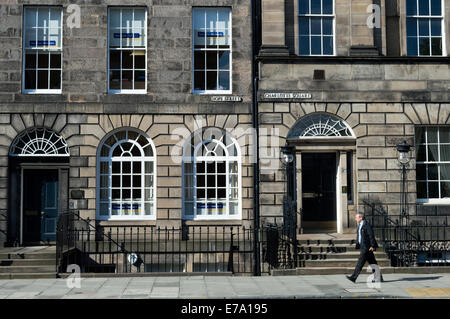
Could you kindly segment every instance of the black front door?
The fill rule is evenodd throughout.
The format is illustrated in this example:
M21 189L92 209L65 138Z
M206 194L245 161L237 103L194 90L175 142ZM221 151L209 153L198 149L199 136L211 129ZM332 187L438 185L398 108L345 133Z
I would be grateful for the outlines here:
M58 170L33 170L25 169L23 179L23 244L37 244L43 242L54 242L56 239L56 225L58 213Z
M328 228L336 223L336 153L302 153L302 204L303 208L302 215L302 224L304 228Z

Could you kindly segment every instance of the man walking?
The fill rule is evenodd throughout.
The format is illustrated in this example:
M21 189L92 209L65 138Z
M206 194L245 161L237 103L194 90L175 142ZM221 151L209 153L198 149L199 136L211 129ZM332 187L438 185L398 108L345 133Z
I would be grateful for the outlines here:
M353 273L351 276L346 276L350 281L355 282L361 271L366 261L368 261L370 265L378 265L373 252L378 246L371 226L364 218L364 213L357 213L355 216L355 220L358 224L357 232L356 249L360 249L360 255L357 264ZM379 281L383 281L383 279L380 272Z

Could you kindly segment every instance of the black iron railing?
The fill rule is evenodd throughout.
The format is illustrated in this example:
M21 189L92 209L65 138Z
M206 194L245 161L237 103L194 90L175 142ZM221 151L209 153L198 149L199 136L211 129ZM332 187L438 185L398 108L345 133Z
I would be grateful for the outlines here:
M71 211L60 214L57 230L57 260L59 272L65 272L68 265L73 264L80 266L82 272L104 272L123 273L146 272L225 272L245 274L252 274L254 269L253 246L254 231L252 227L215 225L201 226L162 227L139 225L127 225L101 226L87 219L82 219L76 211Z
M364 202L365 211L366 217L373 227L376 237L381 241L386 252L390 258L392 266L412 267L413 266L446 266L450 265L450 230L449 215L439 214L439 208L433 208L429 207L425 208L421 205L416 205L410 210L410 214L396 215L388 214L383 205L368 202Z

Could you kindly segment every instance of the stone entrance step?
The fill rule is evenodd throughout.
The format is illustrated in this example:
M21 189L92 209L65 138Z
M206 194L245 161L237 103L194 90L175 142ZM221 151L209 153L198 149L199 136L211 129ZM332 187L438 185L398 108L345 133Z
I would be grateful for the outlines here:
M18 247L4 248L0 249L0 279L22 279L45 278L56 278L56 246L36 246L34 247Z

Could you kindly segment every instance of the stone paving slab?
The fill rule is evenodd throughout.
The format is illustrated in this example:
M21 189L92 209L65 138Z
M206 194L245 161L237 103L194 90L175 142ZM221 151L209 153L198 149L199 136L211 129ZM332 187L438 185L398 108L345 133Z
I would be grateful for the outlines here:
M368 275L363 273L354 284L341 275L291 276L235 277L231 276L219 277L200 276L184 277L106 278L81 278L81 288L69 288L65 279L4 280L0 280L0 299L51 299L55 298L72 299L108 299L121 298L126 299L159 298L202 299L211 298L320 298L450 298L450 274L390 274L384 275L385 282L378 288L368 286L366 282Z

